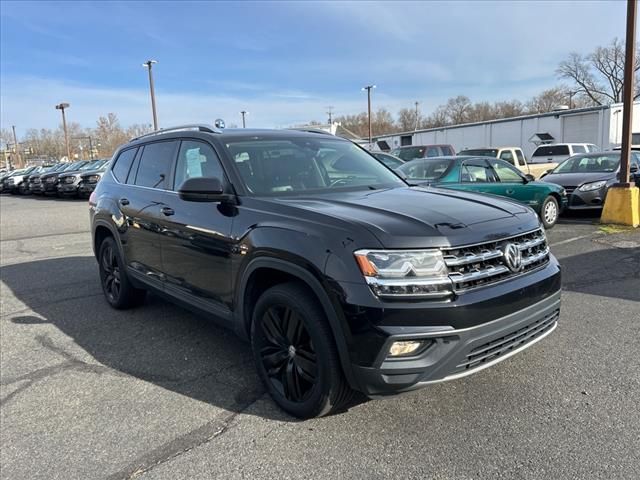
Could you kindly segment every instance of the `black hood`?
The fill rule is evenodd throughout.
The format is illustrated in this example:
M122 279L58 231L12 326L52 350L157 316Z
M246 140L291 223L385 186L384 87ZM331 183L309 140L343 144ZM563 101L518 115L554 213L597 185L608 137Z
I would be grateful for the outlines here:
M350 222L357 222L371 232L386 248L418 248L432 246L449 246L488 241L532 230L539 227L538 217L531 209L523 205L496 197L466 192L424 187L415 187L368 191L331 193L309 197L282 197L275 200L288 206L312 211Z

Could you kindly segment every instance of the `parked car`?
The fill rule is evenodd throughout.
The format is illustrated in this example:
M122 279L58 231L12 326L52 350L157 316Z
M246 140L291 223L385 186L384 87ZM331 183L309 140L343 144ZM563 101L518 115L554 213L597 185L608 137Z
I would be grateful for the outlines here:
M53 172L59 171L66 167L69 164L58 163L54 165L43 169L38 172L29 175L28 182L28 187L31 194L38 195L42 194L42 186L41 179L42 175Z
M81 198L88 198L93 191L94 191L96 186L101 179L104 174L107 170L110 164L108 159L99 169L86 172L80 175L80 179L78 185L78 196Z
M93 245L106 302L119 310L142 303L148 289L219 321L250 341L259 377L277 404L292 415L307 419L343 409L355 389L373 397L405 392L437 382L463 377L502 361L549 335L557 325L560 306L561 271L550 251L539 219L530 208L497 197L459 191L409 186L403 179L353 142L326 134L284 130L218 129L206 126L188 126L143 135L120 147L89 201ZM331 172L324 169L324 158L330 158Z
M530 207L538 214L545 228L552 228L556 223L560 213L567 203L567 198L564 188L556 185L534 180L532 176L527 176L507 162L496 158L463 156L419 159L406 163L397 170L403 173L409 182L435 185L445 188L470 191L507 197Z
M455 156L455 150L451 145L443 144L445 145L435 144L433 145L403 146L392 150L390 153L395 156L406 162L418 158L448 156Z
M78 197L79 194L78 190L82 173L95 171L108 161L105 158L100 160L91 161L76 170L62 172L58 177L57 188L58 197Z
M13 182L10 183L9 180L11 176L22 173L26 169L14 169L3 176L1 186L1 193L8 193L12 191L13 189Z
M530 164L551 163L558 164L573 155L577 154L597 152L599 149L596 145L585 143L560 143L556 144L548 144L538 146L531 156Z
M33 171L38 167L33 166L27 168L15 171L3 181L3 192L7 191L14 194L19 194L24 192L25 182L25 178Z
M550 173L544 176L544 181L564 187L568 195L568 202L567 209L572 210L599 209L603 208L608 189L616 182L620 169L620 151L610 151L606 152L578 155L573 156L559 165ZM630 170L632 181L640 187L640 152L632 151L631 156Z
M405 163L402 159L388 153L382 152L371 152L374 156L388 167L392 169L396 169L397 168Z
M58 191L57 187L59 175L66 172L76 171L89 162L83 160L67 164L63 167L55 171L49 172L41 175L40 179L41 185L41 190L44 195L57 195Z

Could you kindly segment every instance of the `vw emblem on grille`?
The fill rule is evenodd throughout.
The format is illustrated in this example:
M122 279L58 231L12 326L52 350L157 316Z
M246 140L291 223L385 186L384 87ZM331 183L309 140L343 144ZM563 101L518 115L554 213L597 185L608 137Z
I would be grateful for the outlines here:
M503 253L505 263L510 270L515 273L521 271L523 267L522 262L522 254L518 246L512 243L509 243L505 245Z

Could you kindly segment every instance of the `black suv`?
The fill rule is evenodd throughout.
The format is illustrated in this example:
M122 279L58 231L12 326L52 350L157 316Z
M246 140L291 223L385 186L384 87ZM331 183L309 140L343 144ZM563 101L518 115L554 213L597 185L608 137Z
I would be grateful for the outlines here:
M560 267L548 249L545 233L535 212L526 206L497 197L426 187L413 187L359 146L325 133L284 130L222 130L201 125L178 127L139 137L122 146L89 200L94 245L104 294L113 308L127 308L141 303L148 289L211 317L250 341L259 375L277 404L293 415L304 418L323 415L347 406L355 390L373 398L408 391L428 384L461 377L483 369L513 355L548 335L557 325L560 303Z

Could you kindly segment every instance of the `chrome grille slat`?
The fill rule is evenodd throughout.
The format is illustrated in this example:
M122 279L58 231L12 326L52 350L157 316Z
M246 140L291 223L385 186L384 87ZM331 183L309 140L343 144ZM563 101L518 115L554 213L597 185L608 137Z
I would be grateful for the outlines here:
M540 229L532 232L480 244L463 247L443 249L443 258L449 270L449 277L456 293L462 293L469 290L501 281L517 275L523 274L543 266L548 262L550 254L544 232ZM504 249L508 243L514 244L521 253L522 257L522 270L511 271L504 257Z

